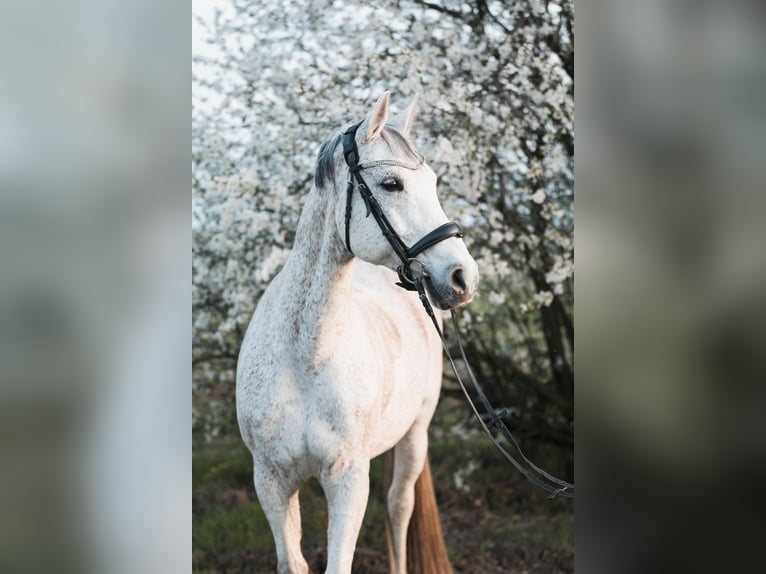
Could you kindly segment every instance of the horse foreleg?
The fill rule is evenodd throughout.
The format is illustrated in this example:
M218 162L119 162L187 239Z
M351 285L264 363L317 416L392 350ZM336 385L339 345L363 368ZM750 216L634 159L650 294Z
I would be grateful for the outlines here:
M369 490L369 460L364 460L338 469L339 464L334 465L320 475L320 481L327 497L329 514L328 537L328 557L326 574L350 574L352 565L355 546L368 500Z
M427 452L427 427L421 426L415 426L406 434L394 448L394 469L392 482L388 494L388 510L394 554L394 562L391 569L393 574L406 574L406 548L408 526L412 515L415 502L415 484L424 466Z
M301 521L299 505L299 491L284 484L277 474L266 470L262 467L256 467L254 473L254 481L257 495L271 528L276 547L279 574L309 574L308 564L302 554L300 546L301 536Z

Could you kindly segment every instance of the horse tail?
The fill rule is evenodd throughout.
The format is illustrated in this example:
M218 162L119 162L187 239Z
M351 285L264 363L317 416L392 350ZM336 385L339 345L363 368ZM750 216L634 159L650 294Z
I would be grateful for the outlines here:
M428 458L427 457L424 466L415 484L415 503L407 534L407 570L409 574L453 574L442 531ZM386 457L386 491L388 491L392 478L392 470L393 452L389 452ZM392 541L387 521L387 531L388 545L390 564L394 564Z
M408 530L407 543L408 571L414 574L452 574L452 568L448 555L441 527L428 458L426 458L423 470L416 482L415 489L415 506Z

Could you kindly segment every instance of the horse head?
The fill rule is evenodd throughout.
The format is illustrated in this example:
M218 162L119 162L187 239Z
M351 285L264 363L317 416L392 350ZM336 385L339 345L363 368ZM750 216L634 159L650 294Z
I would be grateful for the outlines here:
M389 92L385 92L364 121L346 132L343 151L347 160L334 163L340 171L337 181L347 181L346 195L342 196L343 186L335 186L339 194L335 218L340 236L345 236L347 248L356 256L370 263L406 271L405 277L411 272L410 264L423 279L433 304L442 309L451 309L469 303L475 295L479 280L478 266L467 250L458 225L449 222L437 197L437 177L408 138L415 114L417 98L400 114L389 119Z

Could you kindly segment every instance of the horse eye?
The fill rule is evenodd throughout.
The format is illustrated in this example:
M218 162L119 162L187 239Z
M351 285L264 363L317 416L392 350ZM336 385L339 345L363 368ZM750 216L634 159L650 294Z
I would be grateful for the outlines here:
M382 181L381 185L385 190L390 191L403 191L403 184L397 179L393 178L389 178Z

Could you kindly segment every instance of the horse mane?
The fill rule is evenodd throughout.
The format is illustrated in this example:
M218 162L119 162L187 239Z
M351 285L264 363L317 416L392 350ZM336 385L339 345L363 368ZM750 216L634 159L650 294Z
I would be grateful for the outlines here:
M335 185L335 174L336 170L335 161L335 152L343 135L339 133L326 140L321 144L317 159L314 177L315 186L320 189L329 183ZM411 141L394 127L386 125L381 133L382 139L396 156L416 162L420 160L420 156Z
M320 147L317 160L314 178L314 183L317 188L322 188L329 182L335 185L335 151L343 135L339 133L323 142Z

